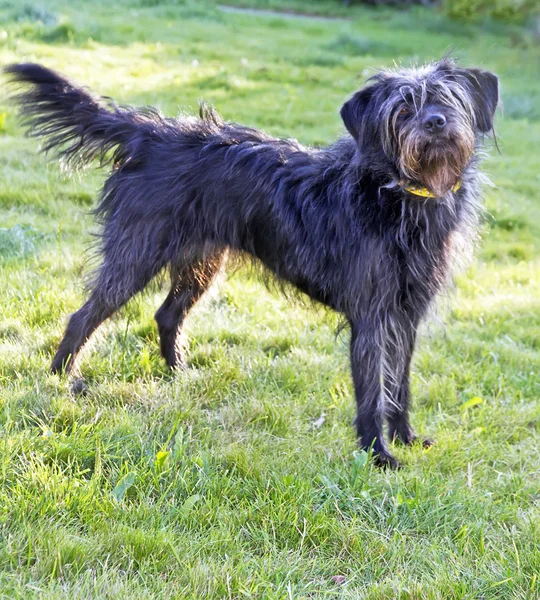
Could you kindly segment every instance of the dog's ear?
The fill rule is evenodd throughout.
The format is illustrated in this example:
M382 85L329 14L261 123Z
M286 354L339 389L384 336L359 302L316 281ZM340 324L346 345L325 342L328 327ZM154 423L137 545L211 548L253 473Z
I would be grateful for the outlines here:
M499 100L499 87L498 78L491 72L478 69L460 69L462 75L467 79L471 92L475 111L476 123L479 130L485 133L489 132L493 127L494 116Z
M342 107L340 113L345 126L353 138L358 141L361 131L363 116L367 113L369 103L373 95L373 86L369 86L355 93Z

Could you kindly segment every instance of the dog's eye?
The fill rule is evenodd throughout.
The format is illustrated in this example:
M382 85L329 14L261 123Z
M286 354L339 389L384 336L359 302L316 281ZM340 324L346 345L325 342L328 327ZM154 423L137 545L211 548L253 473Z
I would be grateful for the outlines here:
M402 108L401 108L398 114L400 115L398 116L406 116L410 114L410 110L408 107L404 107Z

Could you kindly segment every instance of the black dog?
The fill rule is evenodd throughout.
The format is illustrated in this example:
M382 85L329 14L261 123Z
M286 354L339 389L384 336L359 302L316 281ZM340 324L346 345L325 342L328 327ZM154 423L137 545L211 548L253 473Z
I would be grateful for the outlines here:
M357 407L356 428L362 448L372 448L379 464L397 466L383 439L383 420L388 419L390 436L411 444L416 437L409 423L409 370L417 328L431 301L446 283L459 239L473 239L477 221L479 193L477 166L479 144L492 127L498 96L498 78L486 71L458 68L449 59L424 68L378 73L341 108L341 116L350 134L326 149L306 149L295 141L275 139L254 129L223 121L212 108L201 107L200 117L165 118L153 109L138 110L110 105L48 69L34 64L11 65L6 71L14 81L27 87L18 97L32 136L46 137L45 150L55 149L69 163L85 163L96 157L113 164L96 212L103 224L102 262L85 305L72 316L51 368L53 372L72 369L77 354L94 330L168 265L172 275L171 291L156 315L163 357L172 368L183 363L177 339L186 315L212 282L228 249L257 257L281 281L290 282L310 297L344 314L351 327L351 360Z

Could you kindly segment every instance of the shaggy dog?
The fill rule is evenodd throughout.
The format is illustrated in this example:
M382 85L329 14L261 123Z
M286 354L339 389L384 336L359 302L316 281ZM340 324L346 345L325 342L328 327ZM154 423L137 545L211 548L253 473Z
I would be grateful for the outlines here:
M473 239L479 210L478 155L483 138L491 131L498 98L498 79L484 70L460 68L448 59L421 68L378 72L342 106L341 115L349 134L324 149L309 149L292 140L276 139L260 131L223 120L213 109L202 106L199 117L165 118L155 110L120 107L99 98L52 71L35 64L14 64L5 70L23 89L17 98L31 136L45 137L44 151L54 150L70 164L82 164L97 158L113 165L96 211L102 225L102 263L91 286L88 301L72 315L51 367L53 372L69 371L91 333L168 266L172 281L169 294L155 316L159 330L162 355L172 369L183 364L178 338L185 316L210 285L229 250L253 256L278 278L342 314L351 326L350 356L357 408L356 428L361 448L371 449L380 466L398 466L383 438L384 419L388 421L390 436L410 445L416 438L408 420L410 364L418 326L435 296L446 285L459 239Z

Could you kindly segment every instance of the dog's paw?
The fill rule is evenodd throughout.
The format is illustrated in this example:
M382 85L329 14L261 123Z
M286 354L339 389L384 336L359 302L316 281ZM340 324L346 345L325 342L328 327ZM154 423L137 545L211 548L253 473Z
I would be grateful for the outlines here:
M51 364L50 369L50 373L54 375L62 375L64 372L64 366L62 362L55 361Z
M434 439L424 436L415 436L414 441L413 439L412 443L417 443L421 444L424 448L428 448L432 446L436 443Z
M168 351L163 353L164 358L167 365L172 372L177 371L182 371L187 369L187 364L185 360L184 355L179 349L172 347Z
M50 367L50 373L57 375L67 375L72 371L74 362L73 357L71 354L66 355L56 354Z
M167 365L172 373L179 372L187 370L188 366L185 360L181 357L176 357L171 360L167 360Z
M432 446L435 443L434 440L424 436L417 436L414 431L409 425L405 428L390 428L389 432L390 438L393 442L401 443L407 446L411 446L414 444L421 444L425 448Z
M415 435L408 438L404 439L398 436L394 438L394 441L398 441L407 446L411 446L419 444L424 448L428 448L435 444L434 440L425 436L419 436Z
M83 397L87 395L89 391L88 387L84 380L80 377L75 377L71 385L71 393L75 396L83 396Z
M404 444L408 446L417 445L421 445L425 448L428 448L435 444L434 440L425 436L420 436L414 435L409 438L404 440L398 437L397 440L400 440Z
M401 463L391 454L388 452L380 452L373 455L374 464L378 467L382 469L390 469L394 470L399 469L402 467Z

